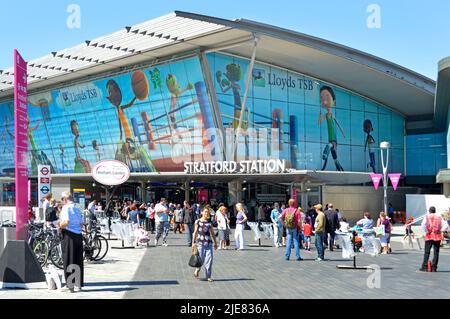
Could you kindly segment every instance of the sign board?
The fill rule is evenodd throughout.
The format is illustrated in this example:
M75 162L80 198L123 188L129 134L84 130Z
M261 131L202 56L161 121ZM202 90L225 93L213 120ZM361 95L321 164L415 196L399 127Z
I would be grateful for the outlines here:
M45 196L51 192L51 179L50 166L48 165L38 165L38 204L41 209L43 202Z
M82 211L86 208L85 199L85 194L86 190L84 189L73 189L73 194L74 202L78 208L82 210Z
M231 174L242 173L249 174L267 174L284 173L288 172L285 160L247 160L239 162L231 161L221 161L199 162L184 162L184 172L187 174Z
M99 183L105 185L112 186L119 185L124 183L128 180L130 176L130 172L129 167L125 164L119 161L115 160L105 160L99 162L93 167L92 171L92 175L95 180Z
M396 190L400 180L401 174L399 173L390 173L392 174L388 174L389 178L390 179L393 186L394 190Z
M277 202L281 205L287 202L286 194L257 194L256 197L257 202L260 203L268 203L272 204L276 202Z
M379 186L381 180L383 176L384 175L380 174L371 173L370 175L372 179L375 189L377 190Z
M15 149L15 182L16 216L16 240L26 240L28 236L26 227L28 222L28 106L27 83L27 64L20 55L17 50L14 50L14 127Z

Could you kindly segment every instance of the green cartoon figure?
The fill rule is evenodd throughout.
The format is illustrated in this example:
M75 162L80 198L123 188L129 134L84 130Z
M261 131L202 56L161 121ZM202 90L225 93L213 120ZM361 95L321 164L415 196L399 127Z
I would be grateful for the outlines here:
M318 123L320 127L321 123L326 119L328 131L328 143L325 148L323 152L323 156L324 164L321 170L325 170L327 163L330 150L337 170L340 171L344 171L337 158L337 137L335 124L337 125L345 139L345 134L341 126L335 117L332 112L332 108L336 106L336 100L335 95L332 89L327 86L323 86L320 90L321 107L326 108L327 112L322 117L322 111L320 111L319 116Z
M178 101L178 97L185 92L192 89L193 87L192 83L188 83L185 89L181 90L180 85L179 85L175 76L171 74L169 74L166 80L166 84L168 89L171 94L171 101L170 120L172 124L174 129L177 127L175 114Z
M158 68L155 68L152 72L150 69L150 73L152 84L153 82L154 89L160 88L161 90L162 86L162 82L160 76L160 72Z
M241 115L242 104L241 99L241 88L238 83L243 77L243 72L241 68L238 64L233 63L226 66L226 73L224 74L220 71L216 71L216 79L221 89L222 93L225 93L231 89L233 93L234 101L234 105L235 109L234 114L233 128L237 128L239 124L239 120ZM242 129L246 129L248 124L248 118L244 118L242 125ZM223 74L225 78L221 78Z

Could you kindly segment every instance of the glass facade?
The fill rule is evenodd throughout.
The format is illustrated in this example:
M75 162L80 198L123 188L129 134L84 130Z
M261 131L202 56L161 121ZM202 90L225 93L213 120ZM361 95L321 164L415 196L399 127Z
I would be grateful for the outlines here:
M191 57L117 75L29 96L29 167L31 176L37 176L37 164L50 164L54 173L88 173L98 160L115 159L125 162L133 172L169 172L184 171L184 161L222 160L223 150L217 149L211 152L212 138L205 138L204 134L209 129L217 129L199 58ZM385 140L391 143L390 171L404 173L404 145L405 119L388 108L354 93L313 78L266 64L256 63L253 71L246 111L241 116L240 112L243 101L248 60L211 52L207 56L213 79L223 128L233 131L237 126L241 117L244 130L237 148L238 158L261 159L277 157L287 160L288 166L296 169L353 171L362 172L381 171L378 144ZM0 103L0 133L2 137L0 153L0 176L14 175L14 135L13 102ZM229 149L230 143L224 145Z
M436 176L440 169L446 168L447 162L447 156L446 133L440 133L436 134L431 134L411 135L407 136L407 175L414 176Z
M379 145L380 141L389 141L391 145L390 171L404 173L404 152L405 118L385 107L351 92L301 74L265 64L255 63L245 113L242 117L243 128L255 130L277 128L281 129L279 136L268 136L272 141L277 138L280 142L279 149L280 157L287 160L293 168L315 170L339 170L363 172L381 171ZM249 64L249 60L221 54L211 53L208 58L215 86L224 128L237 128L245 89L245 77ZM248 156L250 152L242 147L238 151L241 157Z

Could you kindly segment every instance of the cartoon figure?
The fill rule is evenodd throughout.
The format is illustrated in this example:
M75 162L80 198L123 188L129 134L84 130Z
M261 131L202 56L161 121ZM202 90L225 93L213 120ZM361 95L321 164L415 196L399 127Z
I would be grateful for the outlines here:
M93 140L92 142L92 146L95 151L96 151L97 161L100 161L101 159L101 153L99 147L99 145L98 145L96 140Z
M149 73L150 71L151 80L153 84L154 89L160 88L161 90L162 86L162 82L160 76L160 72L158 68L155 68L152 72L150 69Z
M74 172L77 173L89 173L91 172L91 168L89 162L86 160L82 159L79 152L79 148L84 149L85 145L80 143L78 140L80 135L78 124L76 120L72 120L70 124L72 133L75 136L74 141L74 148L76 157L75 158L75 165Z
M39 164L45 165L49 165L51 168L51 173L55 173L54 168L50 161L43 151L39 152L33 136L33 132L37 130L40 126L41 120L39 119L34 127L30 127L30 120L27 116L28 136L28 140L31 147L31 161L32 175L37 177L38 173L37 169ZM13 139L15 138L14 134L10 131L9 126L9 121L8 116L5 116L5 122L6 130L9 136Z
M6 136L4 132L2 134L2 139L1 137L4 147L3 153L6 153L7 151L7 147Z
M325 170L327 163L329 154L331 149L332 156L337 170L340 171L344 171L337 158L337 137L335 125L336 124L340 130L345 139L345 134L341 126L335 117L332 112L332 108L336 106L336 100L334 92L331 88L327 86L323 86L320 90L321 107L327 108L327 112L324 116L320 110L318 122L319 127L325 119L326 120L328 129L328 140L329 144L327 144L323 152L323 156L324 164L321 170Z
M110 102L110 103L116 107L118 114L120 133L120 137L119 146L116 153L116 159L126 163L133 170L132 160L138 161L140 166L147 171L152 172L156 171L156 170L149 156L141 146L137 145L133 137L131 129L127 118L124 112L124 110L131 107L138 98L135 96L127 105L121 105L122 101L122 93L120 88L116 81L110 79L107 83L108 96L106 97ZM147 97L143 94L145 86L139 86L147 79L137 79L136 84L133 88L134 93L140 93L139 97L146 98ZM125 135L125 140L124 142L123 135ZM146 95L148 95L148 86Z
M169 74L166 80L166 84L168 89L171 94L171 104L170 117L169 117L174 129L177 127L175 114L178 101L178 97L185 92L192 89L193 88L193 84L192 83L188 83L185 89L181 90L179 85L175 76L171 74Z
M364 132L368 135L367 136L365 143L365 147L364 151L366 152L367 148L369 152L369 158L370 162L367 167L371 167L374 174L376 172L375 169L375 152L373 152L372 147L375 143L375 141L371 133L373 131L373 127L371 122L368 118L364 121L363 128Z
M234 116L233 127L236 129L239 124L239 120L241 115L242 102L241 101L241 89L238 83L242 78L243 74L241 67L237 64L233 63L226 66L225 79L222 79L222 71L216 71L216 77L217 81L220 86L222 93L226 93L228 90L232 89L233 94L234 98L234 105L235 109ZM247 128L248 120L244 117L242 128L245 129Z
M60 156L62 168L63 171L62 172L64 173L68 167L69 166L65 163L64 148L62 144L59 145L60 152L59 156Z

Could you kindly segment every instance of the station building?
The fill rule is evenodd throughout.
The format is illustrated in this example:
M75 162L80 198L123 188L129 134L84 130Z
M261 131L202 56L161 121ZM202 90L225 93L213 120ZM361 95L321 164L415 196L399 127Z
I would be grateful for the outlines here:
M28 62L29 116L29 166L32 200L37 197L37 168L38 164L51 165L52 191L57 198L62 190L85 191L86 199L111 197L149 201L164 197L177 202L187 199L197 202L210 201L233 203L244 200L250 208L261 202L284 202L294 196L304 209L309 202L332 202L351 219L359 217L362 211L378 212L382 209L382 191L373 189L370 172L381 173L380 142L390 142L388 172L403 174L397 191L389 190L389 199L397 210L405 210L405 193L442 193L450 176L446 169L448 144L450 59L440 61L437 82L413 71L375 56L326 40L289 30L245 19L230 20L177 11L134 26L127 26L115 32ZM14 205L14 150L13 68L0 72L0 133L2 137L0 153L1 206ZM92 179L91 168L101 160L118 160L128 165L132 174L127 183L115 188L102 187Z

